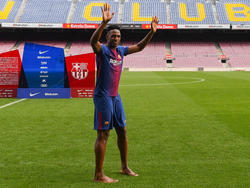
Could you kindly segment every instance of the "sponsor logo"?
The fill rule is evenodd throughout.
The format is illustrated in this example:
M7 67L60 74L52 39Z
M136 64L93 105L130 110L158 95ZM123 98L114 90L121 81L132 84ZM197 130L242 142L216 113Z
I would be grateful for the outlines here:
M40 51L39 49L39 54L41 55L46 53L50 50L43 51Z
M32 97L33 97L37 95L41 93L39 92L35 93L29 93L29 96Z
M114 65L114 66L118 66L123 62L121 60L119 61L120 60L110 59L110 63ZM118 57L119 59L119 56Z
M72 77L78 80L80 80L85 79L88 75L87 63L74 63L72 64L73 66L71 70Z
M51 57L49 56L37 56L38 59L51 59Z
M46 75L40 75L40 78L48 78L50 76Z
M58 96L60 94L56 93L45 93L45 96Z
M96 29L98 26L98 24L63 24L63 28L70 28L75 29L73 28L80 29Z

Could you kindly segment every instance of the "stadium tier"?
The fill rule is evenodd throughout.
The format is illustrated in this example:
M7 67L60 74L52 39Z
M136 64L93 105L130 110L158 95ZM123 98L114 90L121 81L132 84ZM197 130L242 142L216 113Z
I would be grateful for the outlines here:
M204 0L191 0L187 1L179 0L174 0L176 1L171 1L170 6L171 10L175 10L176 11L171 11L171 23L176 24L216 24L211 2L208 2Z
M232 67L250 67L250 57L249 53L250 49L250 43L248 42L219 42L220 46L224 54L226 54L229 59L228 60L229 65Z
M33 1L28 1L22 14L19 21L21 23L62 23L66 22L69 12L72 3L66 0L62 1L63 0L52 0L54 1L48 0L31 0Z
M170 53L173 59L173 63L171 63L171 67L176 68L196 68L200 67L209 68L221 68L225 67L224 65L227 65L227 67L237 68L244 67L250 67L250 57L249 53L250 49L250 42L218 42L220 48L219 52L214 42L171 42L171 50L166 45L166 41L158 41L154 40L141 52L124 57L124 68L166 68L167 66L165 56ZM35 41L27 41L28 42L61 48L63 48L65 52L65 56L71 56L89 53L93 52L88 40L76 41L40 41ZM22 60L24 48L25 41L1 41L0 44L0 53L7 52L16 49L18 49ZM136 41L127 40L121 45L128 46L133 45ZM221 54L224 54L227 59L227 63L223 65L221 62Z
M70 48L67 53L68 56L79 55L79 54L92 53L93 51L90 45L89 41L75 41L71 44Z
M165 68L166 66L165 60L164 59L166 52L165 43L163 42L150 42L152 43L148 44L146 48L141 52L127 56L124 59L124 67L127 68ZM122 45L129 46L135 44L131 42L126 42Z
M166 3L162 2L156 2L158 1L152 2L137 2L129 1L131 2L126 2L124 3L123 14L123 19L122 23L127 24L131 24L150 23L153 15L158 17L162 24L163 23L167 23Z
M17 15L22 3L22 0L9 1L7 0L1 0L0 3L0 22L15 22L15 19L16 15Z
M85 0L81 2L79 1L76 3L75 10L73 14L72 23L100 23L102 19L102 13L100 7L103 6L103 1L101 2L95 1ZM111 5L111 12L115 12L118 13L119 11L119 3L110 1L111 2L107 2ZM115 14L113 18L110 23L117 23L118 21L118 14Z
M219 22L222 24L227 24L229 23L234 24L249 24L250 20L250 12L249 14L250 8L250 4L249 0L221 0L216 2L216 7L218 15Z
M216 48L213 42L172 42L171 45L172 55L175 59L173 65L173 66L178 68L183 67L205 67L209 68L214 67L222 67L222 65L219 60L218 57L219 56Z
M119 0L121 1L111 0L107 1L73 0L10 0L0 0L0 23L101 23L102 15L100 7L103 6L104 2L108 2L111 6L111 11L116 13L111 23L128 24L146 24L150 22L152 16L158 16L161 24L237 24L250 24L250 2L247 0L222 0L218 1L198 0L177 0L169 1L159 0L145 1L139 0L127 1Z
M15 46L16 42L17 41L0 41L0 53L3 53L9 51Z

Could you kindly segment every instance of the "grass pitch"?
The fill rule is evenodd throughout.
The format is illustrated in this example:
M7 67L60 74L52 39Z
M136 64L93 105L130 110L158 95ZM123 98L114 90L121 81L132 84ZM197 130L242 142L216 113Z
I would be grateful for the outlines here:
M120 166L119 152L117 148L115 130L111 131L104 163L104 170L106 175L120 180L119 183L110 185L97 183L93 183L94 167L94 144L97 132L93 130L93 115L94 109L92 99L31 99L0 109L0 188L45 188L122 187L127 188L131 187L184 188L250 188L250 72L123 72L119 90L126 112L129 148L128 158L130 168L139 173L140 177L127 177L119 174ZM16 99L0 99L0 106L18 100Z

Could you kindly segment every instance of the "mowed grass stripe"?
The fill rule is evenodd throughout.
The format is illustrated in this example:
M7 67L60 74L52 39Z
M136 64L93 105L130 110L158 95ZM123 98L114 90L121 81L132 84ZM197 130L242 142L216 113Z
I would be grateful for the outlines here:
M164 73L160 72L138 73L124 72L122 77L121 84L181 81L173 77L206 77L206 82L194 84L145 87L120 87L119 91L123 100L128 124L129 154L129 166L141 175L137 178L126 177L119 174L120 164L116 141L115 131L111 131L104 165L105 173L110 176L121 180L118 184L112 185L94 184L92 180L94 171L94 144L96 133L93 129L93 109L92 99L29 100L5 109L1 115L5 117L0 126L1 151L0 160L0 185L4 187L129 187L213 187L249 187L249 165L249 142L245 137L234 132L228 128L228 122L217 116L216 112L223 113L210 96L209 91L213 94L215 89L222 87L224 81L230 80L230 76L226 78L215 77L214 73ZM239 121L239 126L245 125ZM217 87L215 83L221 83ZM249 89L248 84L244 88ZM242 112L246 109L242 107Z
M162 156L161 160L158 158L154 160L150 158L154 155L148 155L147 162L157 161L163 165L165 161L174 161L183 160L188 163L195 163L196 159L200 161L204 161L205 164L213 162L215 166L221 163L230 163L235 160L245 163L245 162L249 163L249 143L243 139L239 138L235 135L227 130L227 125L204 108L198 104L191 98L181 91L179 91L173 87L171 88L155 87L153 92L147 91L146 95L150 98L149 102L141 100L137 106L138 102L133 101L131 105L134 109L133 118L140 120L135 125L141 124L140 127L144 130L142 135L136 137L141 144L140 145L144 143L150 147L146 149L142 152L150 151L154 154L157 150L161 151L162 155L156 155L157 157ZM249 167L245 166L242 170L242 179L245 180L244 174L249 171ZM185 89L190 89L195 88L195 85L185 85ZM143 95L138 88L134 96ZM230 177L230 172L224 171L224 176ZM148 134L153 136L146 137L146 140L140 140L140 138L145 138ZM141 131L140 128L136 129L138 135ZM210 177L213 182L215 177ZM149 145L145 143L155 143ZM198 97L207 97L202 95ZM169 133L167 135L163 134L167 132ZM169 148L173 148L174 150L169 150ZM221 168L220 170L223 170L223 164ZM238 183L242 183L240 179ZM129 98L127 102L131 99Z
M181 88L183 92L191 97L197 103L205 108L215 116L219 119L226 123L228 129L234 133L238 134L246 139L250 140L250 128L249 124L250 116L250 75L243 72L232 72L228 73L222 72L221 74L212 72L214 73L204 73L204 75L208 75L212 78L205 83L203 88L189 89ZM231 77L228 76L231 75Z

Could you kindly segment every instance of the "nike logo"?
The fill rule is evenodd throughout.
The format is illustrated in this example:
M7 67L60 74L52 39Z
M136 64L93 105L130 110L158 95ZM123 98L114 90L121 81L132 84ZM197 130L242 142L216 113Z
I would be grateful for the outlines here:
M29 93L29 96L32 97L37 95L41 92L36 92L38 93Z
M39 54L41 55L48 52L50 50L44 51L40 51L39 49Z

